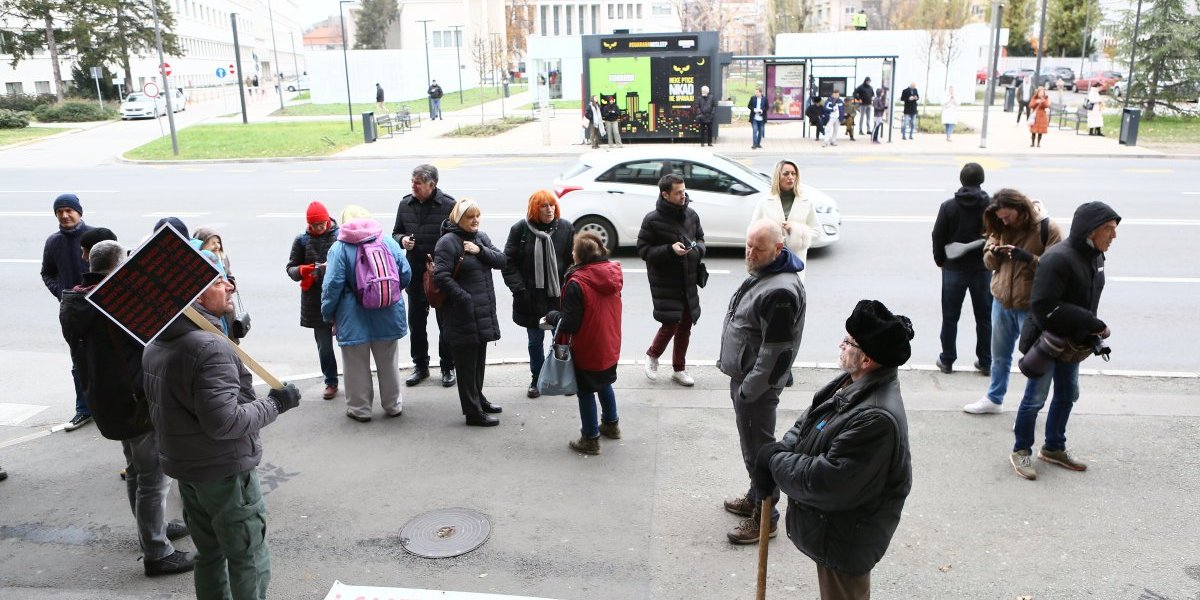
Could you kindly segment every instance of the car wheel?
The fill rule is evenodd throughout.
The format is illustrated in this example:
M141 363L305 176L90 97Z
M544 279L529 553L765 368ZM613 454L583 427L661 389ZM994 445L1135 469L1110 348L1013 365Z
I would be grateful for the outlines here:
M587 232L598 236L608 250L610 254L617 249L618 240L616 232L611 223L603 218L595 216L589 216L578 219L574 223L574 228L577 234Z

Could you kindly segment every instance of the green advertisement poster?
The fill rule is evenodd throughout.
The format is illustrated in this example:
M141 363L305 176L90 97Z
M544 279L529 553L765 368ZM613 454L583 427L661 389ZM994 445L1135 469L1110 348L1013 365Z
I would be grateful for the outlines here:
M590 58L589 63L589 88L592 94L602 98L615 95L618 108L627 112L629 108L626 98L630 94L648 100L651 96L652 83L651 72L651 57L612 57L610 58Z

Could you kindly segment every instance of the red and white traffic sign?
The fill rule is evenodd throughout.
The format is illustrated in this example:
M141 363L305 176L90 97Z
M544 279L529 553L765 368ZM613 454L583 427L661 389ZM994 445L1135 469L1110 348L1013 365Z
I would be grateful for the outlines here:
M236 72L235 65L231 64L228 69L228 73L231 74L235 74Z
M172 72L170 64L164 62L160 67L160 72L165 76L171 76Z
M160 92L160 88L158 84L152 81L145 83L142 89L143 93L148 97L155 98L159 96Z

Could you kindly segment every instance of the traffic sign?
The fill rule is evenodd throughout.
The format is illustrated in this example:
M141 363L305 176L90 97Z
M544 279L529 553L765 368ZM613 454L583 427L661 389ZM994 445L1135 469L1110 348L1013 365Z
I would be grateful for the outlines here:
M160 67L160 72L165 76L171 76L172 72L170 64L164 62Z
M98 79L102 78L102 71L100 67L90 67L90 74L93 79Z
M227 73L226 69L221 67L218 67L215 72L216 76L220 79L222 79L226 77Z
M160 89L157 83L151 81L145 83L142 89L143 93L149 97L154 98L159 97Z
M231 64L228 69L228 73L231 75L236 73L235 65Z

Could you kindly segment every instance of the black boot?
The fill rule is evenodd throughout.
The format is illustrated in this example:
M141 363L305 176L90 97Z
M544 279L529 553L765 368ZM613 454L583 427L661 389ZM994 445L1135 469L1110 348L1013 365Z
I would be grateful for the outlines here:
M537 398L541 396L540 391L538 388L538 376L533 376L527 391L527 398Z

